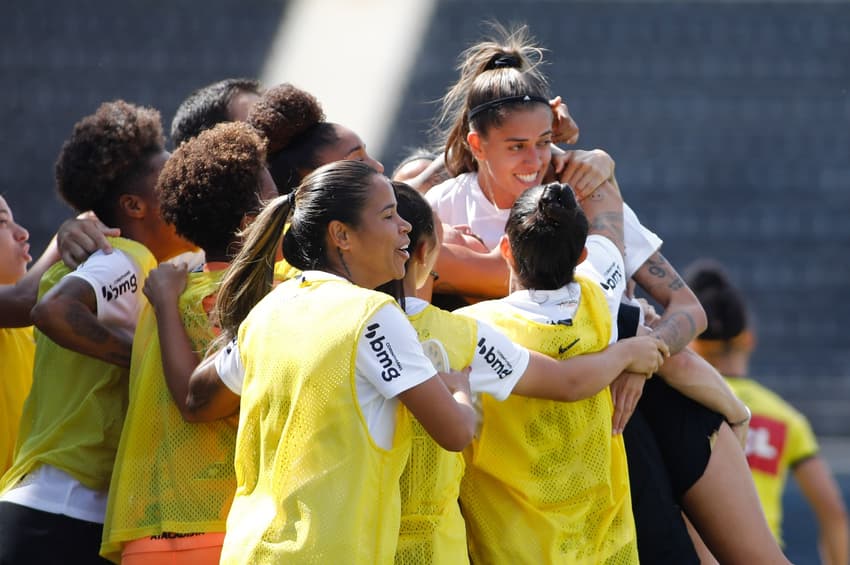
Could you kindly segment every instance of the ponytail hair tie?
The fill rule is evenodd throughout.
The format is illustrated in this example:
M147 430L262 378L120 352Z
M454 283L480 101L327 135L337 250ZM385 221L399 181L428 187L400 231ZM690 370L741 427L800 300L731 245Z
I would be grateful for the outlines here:
M485 70L489 70L503 68L521 68L521 62L515 55L501 54L492 59L485 68Z

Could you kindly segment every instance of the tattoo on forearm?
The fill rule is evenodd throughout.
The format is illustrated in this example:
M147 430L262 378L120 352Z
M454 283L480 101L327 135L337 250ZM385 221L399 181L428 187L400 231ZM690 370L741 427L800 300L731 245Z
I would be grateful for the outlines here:
M595 215L589 227L589 232L604 235L616 243L624 240L624 232L623 217L621 213L611 212L606 212Z
M126 367L130 367L130 355L120 352L110 351L106 353L106 357L109 362L116 365Z
M678 274L661 254L657 254L657 256L650 257L646 262L647 272L658 279L670 279L668 283L664 280L659 280L657 284L650 284L648 288L645 285L645 290L650 290L650 288L659 285L663 285L673 291L676 291L685 288L685 283Z
M109 337L109 332L102 326L97 321L88 310L83 307L70 307L66 313L65 319L75 334L94 343L101 344L105 343Z
M647 260L648 272L655 277L662 278L666 277L667 273L667 263L665 259L659 254L660 260L656 260L652 257Z
M697 327L692 315L686 312L672 312L669 317L659 320L653 329L653 333L667 344L672 354L682 350L696 337Z

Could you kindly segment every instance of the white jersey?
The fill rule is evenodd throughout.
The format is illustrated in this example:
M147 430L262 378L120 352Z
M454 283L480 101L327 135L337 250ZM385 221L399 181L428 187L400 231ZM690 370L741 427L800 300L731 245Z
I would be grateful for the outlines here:
M498 208L486 198L478 183L477 173L465 173L444 182L434 187L425 194L426 199L443 223L451 225L468 225L472 231L480 237L489 249L495 248L504 232L510 210ZM662 241L657 235L643 226L632 209L624 202L623 209L624 222L625 270L626 278L631 278L647 259L661 247Z

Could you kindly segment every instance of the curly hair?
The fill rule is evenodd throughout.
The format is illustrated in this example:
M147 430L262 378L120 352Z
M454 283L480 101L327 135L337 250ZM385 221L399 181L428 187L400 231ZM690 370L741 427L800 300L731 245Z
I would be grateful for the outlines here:
M206 86L192 92L178 107L171 124L171 138L175 147L179 147L182 143L221 122L232 121L228 107L235 96L242 93L260 94L260 85L258 81L245 78L229 78Z
M55 174L58 192L65 202L79 212L93 210L104 223L117 225L115 209L120 194L137 191L134 182L149 170L151 157L164 151L165 142L158 110L138 106L119 100L101 104L95 113L84 118L75 124L72 134L62 147L55 166Z
M317 99L307 92L297 88L290 84L285 83L268 89L250 111L247 121L268 139L268 162L270 172L280 193L284 194L292 191L301 181L305 174L313 170L322 164L318 158L318 150L337 140L337 135L333 125L326 122L322 108Z
M156 187L163 218L175 226L177 233L210 253L227 253L227 249L233 241L245 214L257 213L261 205L258 195L260 188L260 174L265 166L266 142L251 126L237 121L219 124L182 144L165 164Z

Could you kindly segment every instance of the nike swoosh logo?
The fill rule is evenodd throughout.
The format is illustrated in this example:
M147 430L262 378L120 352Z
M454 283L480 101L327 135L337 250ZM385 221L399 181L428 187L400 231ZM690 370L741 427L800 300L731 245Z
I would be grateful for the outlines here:
M559 355L562 355L570 349L580 341L580 338L576 338L573 342L565 346L560 346L559 349Z

